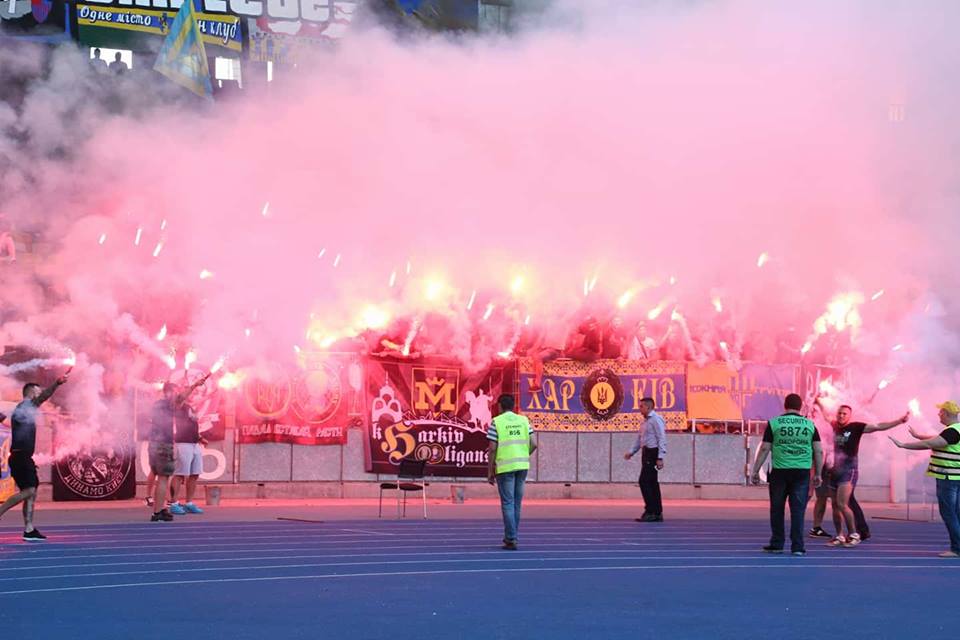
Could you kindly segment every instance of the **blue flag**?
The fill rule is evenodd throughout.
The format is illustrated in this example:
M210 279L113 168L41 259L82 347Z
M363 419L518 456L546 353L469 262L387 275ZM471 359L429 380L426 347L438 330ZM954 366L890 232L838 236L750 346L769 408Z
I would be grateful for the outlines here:
M212 97L213 93L207 58L197 20L197 15L194 5L194 0L185 0L176 16L155 62L154 69L178 84L203 97Z

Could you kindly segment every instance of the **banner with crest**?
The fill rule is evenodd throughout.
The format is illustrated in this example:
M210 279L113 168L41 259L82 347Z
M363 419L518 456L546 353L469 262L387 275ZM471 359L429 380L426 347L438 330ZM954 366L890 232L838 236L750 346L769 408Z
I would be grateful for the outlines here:
M520 359L520 390L521 410L530 420L535 430L604 432L637 431L643 419L639 409L642 397L653 397L658 414L664 419L668 430L682 430L687 428L686 364L682 362L602 360L590 363L564 359L545 363L541 390L531 390L534 377L532 359Z
M366 469L373 473L395 474L400 461L409 457L427 461L427 475L450 477L485 477L487 470L487 431L492 420L492 404L501 393L514 391L516 364L507 363L477 372L468 372L456 362L435 359L415 361L372 357L366 361L366 384L369 412Z
M261 368L246 377L239 389L236 418L237 440L242 444L272 442L310 445L332 445L345 443L348 426L359 424L362 416L362 366L356 355L321 353L309 353L302 356L301 367L293 370L277 365L273 368Z

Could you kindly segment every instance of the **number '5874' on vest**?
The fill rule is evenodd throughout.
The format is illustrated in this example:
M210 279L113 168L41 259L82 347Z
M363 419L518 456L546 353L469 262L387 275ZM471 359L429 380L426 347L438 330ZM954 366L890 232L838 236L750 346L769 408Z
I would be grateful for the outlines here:
M812 421L799 415L785 414L769 420L773 436L772 447L772 463L774 469L811 469L813 461L813 435L816 427Z
M497 474L529 469L530 447L530 431L529 422L526 417L510 412L505 412L492 420L497 434L497 446L495 462Z
M927 475L939 479L960 481L960 443L932 450L929 465L927 471ZM960 432L960 423L956 423L946 428Z

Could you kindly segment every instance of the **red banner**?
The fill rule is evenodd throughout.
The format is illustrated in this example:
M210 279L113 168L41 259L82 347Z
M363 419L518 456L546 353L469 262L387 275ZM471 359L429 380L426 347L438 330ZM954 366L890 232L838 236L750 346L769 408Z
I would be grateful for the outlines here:
M239 390L237 401L237 438L240 443L276 442L309 445L330 445L346 443L347 428L353 423L359 424L362 413L362 367L356 356L333 354L304 354L302 368L290 370L277 366L272 369L259 369L255 375L247 377Z

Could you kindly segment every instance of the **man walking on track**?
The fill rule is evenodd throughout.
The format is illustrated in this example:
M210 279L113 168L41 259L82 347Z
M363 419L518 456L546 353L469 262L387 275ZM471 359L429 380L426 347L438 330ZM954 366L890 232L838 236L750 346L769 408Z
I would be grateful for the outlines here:
M500 498L504 528L503 549L516 551L518 542L518 532L525 481L529 468L529 458L537 447L532 441L533 430L527 418L513 412L515 405L515 399L512 395L504 394L498 398L500 413L491 423L487 435L489 441L488 458L488 482L493 485L496 481Z
M768 421L753 468L752 481L755 485L760 483L759 471L772 451L773 467L768 478L769 485L771 534L770 543L761 549L768 553L783 553L785 538L785 503L789 500L791 516L791 554L798 556L805 555L804 538L804 517L809 489L811 465L814 470L814 486L820 486L823 456L819 435L813 422L799 414L803 405L802 397L792 393L786 396L784 405L785 413Z
M634 447L623 456L627 461L641 449L641 471L638 482L645 502L645 509L643 515L635 520L639 522L663 522L662 501L658 474L664 467L664 459L666 452L666 429L664 421L654 410L655 404L653 398L647 397L640 400L640 411L644 419Z

